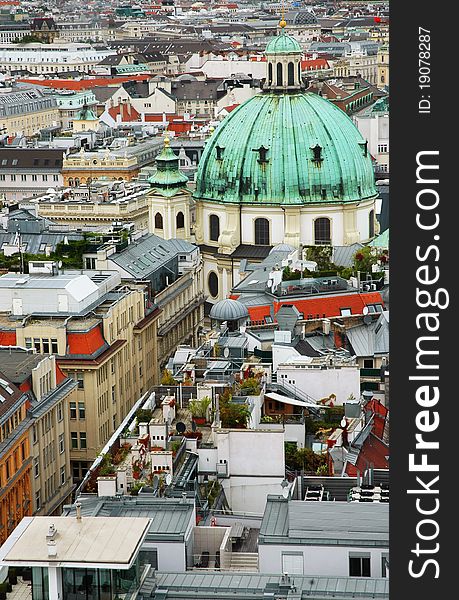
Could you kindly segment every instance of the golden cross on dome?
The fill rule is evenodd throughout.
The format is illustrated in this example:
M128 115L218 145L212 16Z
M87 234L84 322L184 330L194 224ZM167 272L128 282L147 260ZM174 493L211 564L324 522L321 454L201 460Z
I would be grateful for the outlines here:
M283 29L286 27L287 23L285 19L285 5L284 0L282 0L281 12L282 18L281 16L281 20L279 23L279 27Z

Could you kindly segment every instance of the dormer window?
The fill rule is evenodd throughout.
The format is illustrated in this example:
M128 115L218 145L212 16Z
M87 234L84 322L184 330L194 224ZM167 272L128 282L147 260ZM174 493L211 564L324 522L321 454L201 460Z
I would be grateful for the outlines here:
M366 140L363 142L359 142L359 144L362 148L363 150L363 154L366 158L368 154L368 141Z
M313 157L311 160L315 163L316 163L320 164L323 160L322 153L322 147L318 144L316 144L316 146L311 148L311 149L313 153Z
M258 160L259 163L266 163L270 160L267 157L268 150L270 149L266 148L262 145L257 149L253 149L254 152L258 152L259 155Z
M216 155L217 160L223 160L223 158L224 148L217 145L216 147L216 151L217 157Z

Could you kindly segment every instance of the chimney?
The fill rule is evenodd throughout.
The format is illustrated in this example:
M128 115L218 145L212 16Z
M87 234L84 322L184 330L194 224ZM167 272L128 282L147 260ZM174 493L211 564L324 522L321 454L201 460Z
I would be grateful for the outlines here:
M80 521L82 520L81 511L81 504L78 500L75 505L76 511L76 518L79 522Z

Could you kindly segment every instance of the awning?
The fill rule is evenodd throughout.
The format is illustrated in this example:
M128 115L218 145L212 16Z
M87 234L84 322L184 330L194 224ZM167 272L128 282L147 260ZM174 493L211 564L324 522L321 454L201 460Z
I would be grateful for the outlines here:
M265 398L271 399L279 402L291 405L304 407L306 408L310 407L319 408L329 408L326 406L322 406L317 404L313 402L305 402L297 400L293 398L287 397L274 392L270 392L265 394Z

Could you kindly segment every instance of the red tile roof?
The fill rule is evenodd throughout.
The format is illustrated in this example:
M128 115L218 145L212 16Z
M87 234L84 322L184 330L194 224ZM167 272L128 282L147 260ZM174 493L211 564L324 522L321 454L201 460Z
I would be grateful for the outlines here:
M150 79L151 75L142 75L135 75L111 77L96 77L78 80L76 79L49 79L29 78L19 79L20 82L49 87L55 89L62 89L80 91L78 90L90 89L101 86L119 86L124 83L130 81L144 81Z
M266 316L270 316L271 312L269 304L262 306L256 306L252 307L252 306L247 307L249 312L250 320L253 321L263 321Z
M16 332L14 331L0 331L0 346L16 346Z
M90 330L85 332L76 332L68 333L67 335L68 355L84 355L90 357L98 350L104 346L106 342L103 337L101 326L97 325Z
M372 433L370 433L361 450L355 466L349 463L346 466L346 472L348 476L352 477L357 475L357 471L364 472L371 465L376 469L389 469L389 462L387 458L389 454L389 447L380 439Z
M384 305L382 298L379 292L343 294L332 296L323 296L304 299L298 299L290 298L280 302L274 302L274 313L277 313L281 306L284 304L294 305L303 314L306 320L310 314L315 319L319 314L319 318L328 317L336 317L341 316L341 309L347 308L351 309L351 315L359 315L363 314L363 308L369 304L379 304Z
M137 122L141 120L140 114L132 105L124 104L120 104L120 105L109 108L108 111L111 117L116 120L117 116L121 114L121 120L123 123L130 122Z

